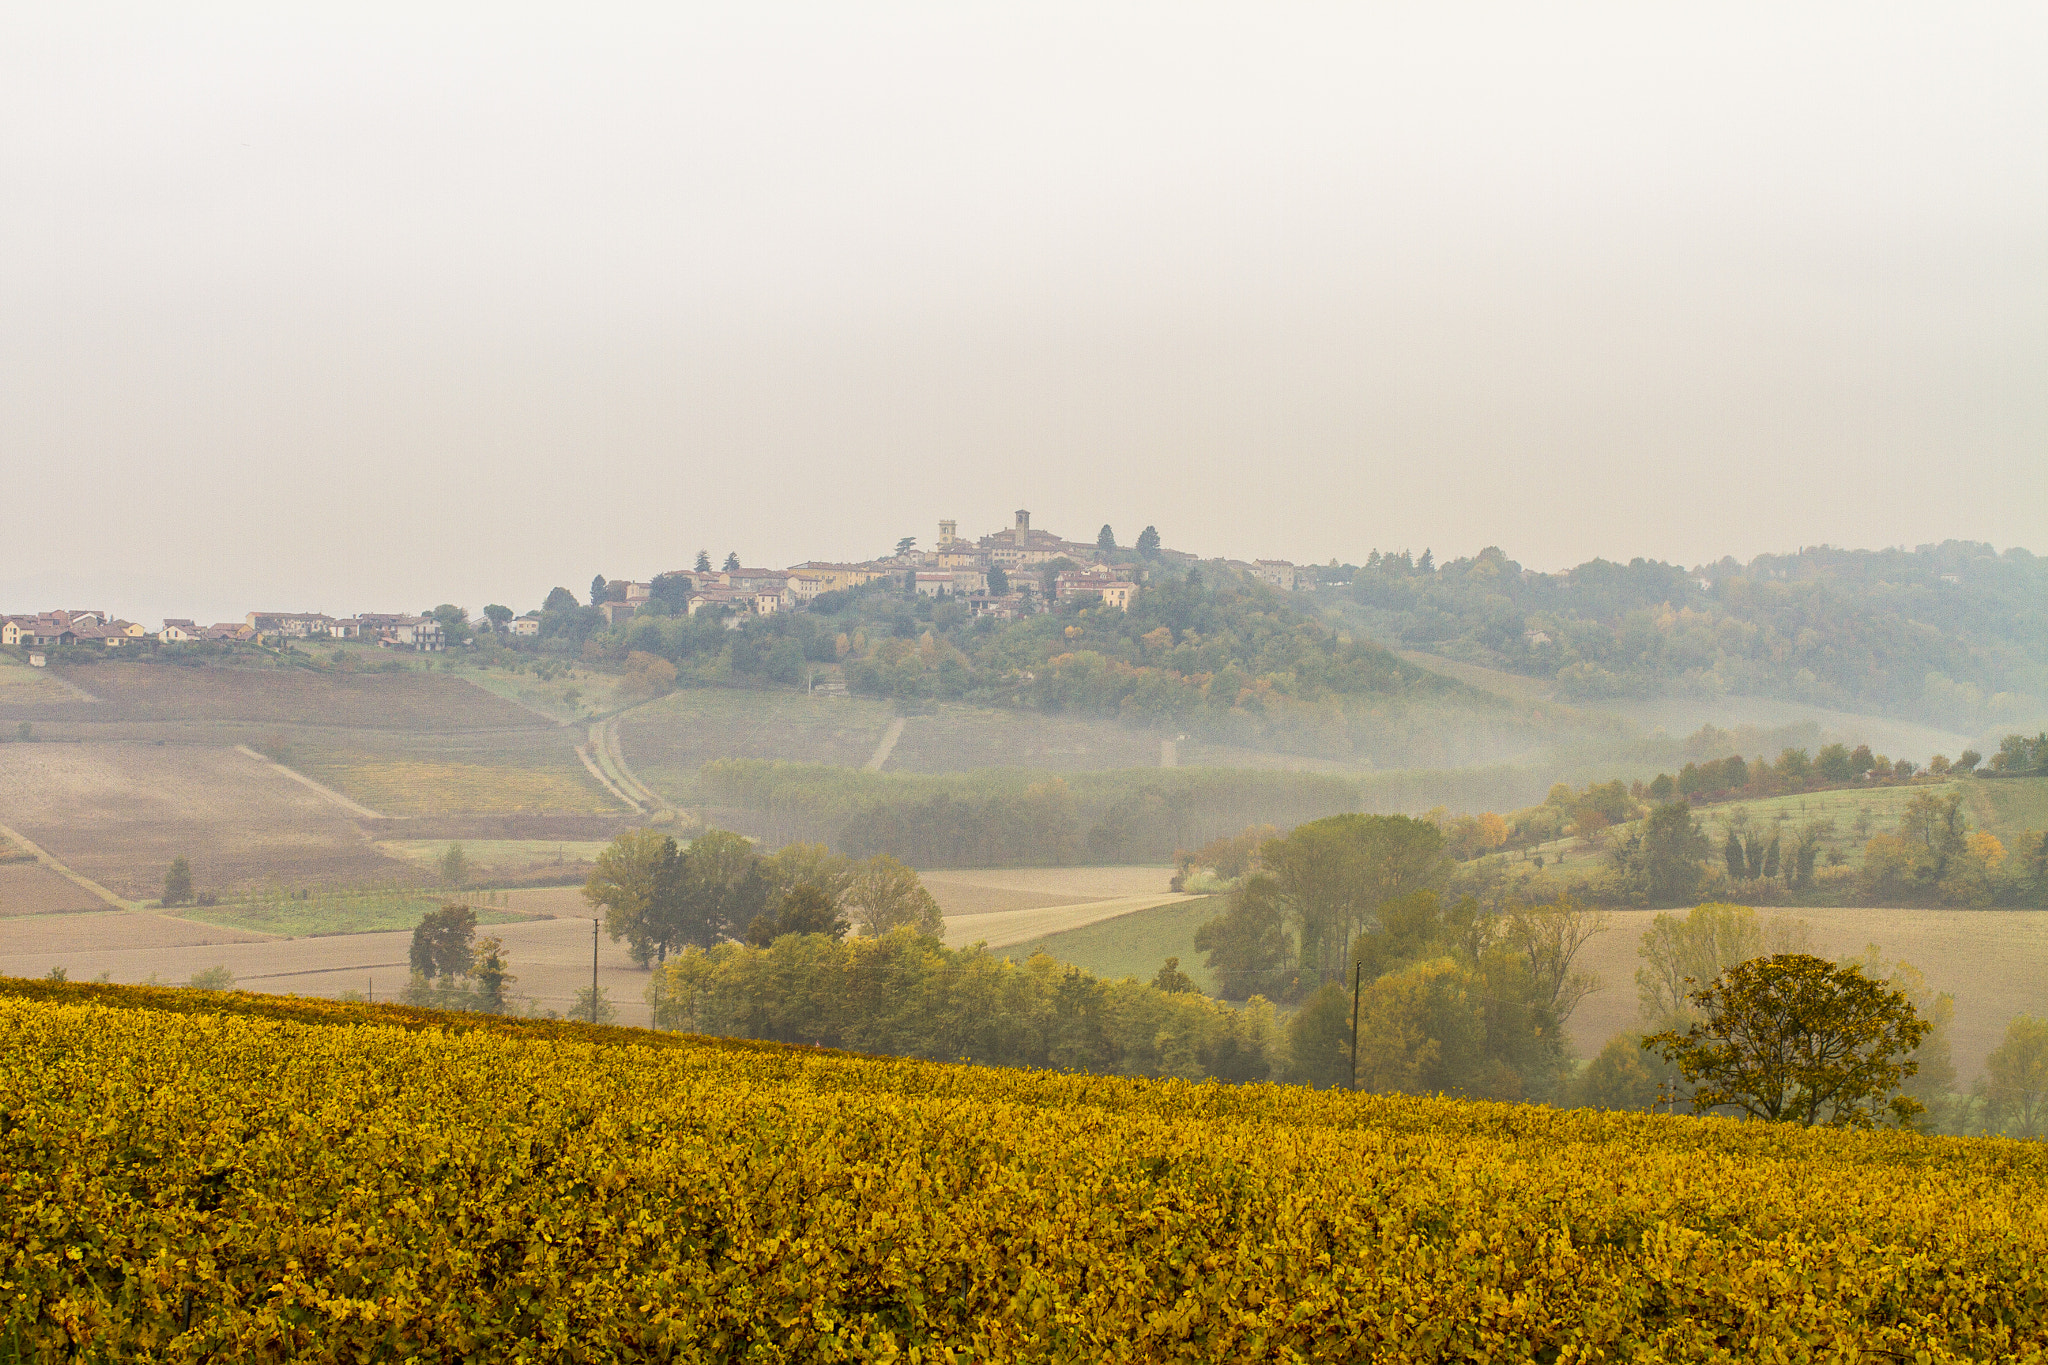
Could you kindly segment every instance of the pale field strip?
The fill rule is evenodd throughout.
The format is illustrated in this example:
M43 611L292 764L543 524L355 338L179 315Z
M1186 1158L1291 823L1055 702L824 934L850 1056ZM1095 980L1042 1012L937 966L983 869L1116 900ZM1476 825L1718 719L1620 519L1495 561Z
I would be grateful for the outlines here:
M21 833L4 825L0 825L0 835L34 857L39 864L58 874L113 908L120 909L136 909L136 904L124 900L97 882L76 872Z
M628 808L637 811L641 809L640 805L614 784L602 769L594 757L588 745L577 745L574 752L591 776L612 796Z
M233 747L241 754L273 768L281 774L313 791L325 799L356 816L373 819L402 818L408 817L387 817L298 771L274 760L247 745L238 744Z
M1195 898L1185 893L1163 893L1074 904L948 917L945 922L944 941L948 947L958 949L980 942L993 949L1031 941L1044 936Z
M906 722L904 718L899 716L891 719L872 754L863 766L864 771L876 772L883 768L904 731Z
M621 784L628 792L637 795L649 809L659 810L667 804L658 793L641 780L626 761L621 743L618 716L606 718L603 724L603 750Z

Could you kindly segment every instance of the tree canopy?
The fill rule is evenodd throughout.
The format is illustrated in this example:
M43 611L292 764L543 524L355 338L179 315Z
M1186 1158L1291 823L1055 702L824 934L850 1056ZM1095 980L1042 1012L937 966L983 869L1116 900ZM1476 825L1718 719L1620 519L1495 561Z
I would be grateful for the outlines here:
M1902 1125L1925 1107L1899 1089L1919 1068L1911 1056L1931 1027L1902 992L1867 978L1857 966L1843 967L1803 952L1751 959L1731 967L1690 997L1704 1018L1683 1032L1668 1028L1641 1043L1675 1064L1692 1090L1689 1101L1696 1112L1727 1108L1763 1120L1838 1127L1870 1128L1884 1119Z

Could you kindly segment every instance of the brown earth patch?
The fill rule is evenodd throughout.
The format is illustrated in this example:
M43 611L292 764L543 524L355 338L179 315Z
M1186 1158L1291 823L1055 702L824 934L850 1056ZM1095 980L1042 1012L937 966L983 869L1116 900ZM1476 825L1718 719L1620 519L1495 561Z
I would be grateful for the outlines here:
M359 825L375 839L424 840L557 840L568 842L607 840L638 823L625 815L555 815L532 813L425 816L408 819L360 820Z
M14 827L66 865L124 897L140 901L160 895L166 868L178 855L189 858L196 891L226 892L278 885L318 886L415 882L416 870L377 851L344 811L271 767L229 749L123 744L26 744L0 747L0 823Z
M299 727L446 732L497 729L551 729L548 721L515 703L471 686L453 676L422 672L376 673L317 672L299 668L240 666L199 666L115 661L86 667L53 670L53 675L76 684L99 699L89 706L69 701L16 699L0 690L0 716L10 720L52 720L78 725L212 721Z
M107 903L58 873L38 863L24 861L0 864L0 917L108 910Z

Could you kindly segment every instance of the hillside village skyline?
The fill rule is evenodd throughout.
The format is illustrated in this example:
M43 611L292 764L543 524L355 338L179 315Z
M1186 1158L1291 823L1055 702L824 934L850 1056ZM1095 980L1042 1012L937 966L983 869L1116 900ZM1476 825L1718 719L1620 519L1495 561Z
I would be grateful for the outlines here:
M919 549L916 536L903 536L891 553L859 561L806 560L783 569L745 565L733 550L714 568L707 550L698 550L691 567L659 571L647 579L597 577L587 603L602 612L608 627L629 618L660 596L672 599L691 616L707 610L725 614L730 624L807 604L821 594L886 581L898 590L963 600L972 615L1014 619L1083 593L1096 593L1106 605L1123 610L1150 573L1149 563L1202 563L1199 556L1161 546L1156 528L1148 525L1131 544L1118 544L1107 522L1092 541L1074 540L1031 524L1030 509L1017 509L1011 525L970 539L959 535L957 519L940 519L932 546ZM157 631L106 609L45 606L31 612L0 614L0 647L40 651L81 646L113 651L164 645L253 643L265 640L350 639L413 652L435 652L448 647L446 625L429 612L361 612L338 616L319 610L249 610L242 619L203 624L191 617L165 617ZM1284 592L1313 588L1314 568L1279 559L1221 560ZM476 611L465 623L482 632L502 631L514 637L536 635L546 602L519 613L493 604ZM1049 584L1041 575L1045 566L1063 566Z

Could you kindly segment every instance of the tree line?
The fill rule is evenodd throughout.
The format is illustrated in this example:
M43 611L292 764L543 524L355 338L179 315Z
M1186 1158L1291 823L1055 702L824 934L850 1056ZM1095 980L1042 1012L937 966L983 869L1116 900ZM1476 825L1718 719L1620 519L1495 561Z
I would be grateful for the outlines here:
M1351 578L1350 598L1375 636L1556 682L1566 697L1761 695L1911 716L1955 728L1975 729L2048 694L2048 563L2018 547L1996 554L1989 545L1952 541L1915 550L1849 551L1824 547L1688 569L1641 559L1623 565L1597 559L1556 575L1525 571L1496 547L1439 564L1375 552Z

